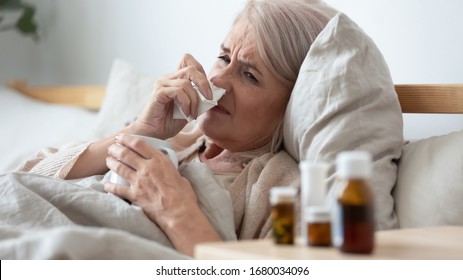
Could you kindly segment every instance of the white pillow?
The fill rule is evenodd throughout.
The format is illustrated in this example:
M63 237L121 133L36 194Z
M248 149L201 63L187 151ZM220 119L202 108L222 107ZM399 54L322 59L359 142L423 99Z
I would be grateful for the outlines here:
M440 136L436 136L408 143L404 146L399 165L397 183L394 192L396 210L401 228L443 225L463 225L463 131Z
M397 219L393 209L394 204L391 192L396 179L396 161L400 156L403 139L403 131L402 114L391 76L383 56L370 38L352 21L344 14L338 13L327 25L314 42L303 63L286 111L283 128L285 149L298 161L325 162L330 165L328 185L332 185L335 175L334 160L339 152L347 150L363 150L371 153L374 161L374 172L370 182L375 196L375 213L377 229L383 229L397 227Z
M125 126L129 122L138 116L151 94L155 79L143 74L136 70L134 66L118 58L113 64L110 74L106 90L106 95L101 107L99 114L95 136L99 138L111 135Z

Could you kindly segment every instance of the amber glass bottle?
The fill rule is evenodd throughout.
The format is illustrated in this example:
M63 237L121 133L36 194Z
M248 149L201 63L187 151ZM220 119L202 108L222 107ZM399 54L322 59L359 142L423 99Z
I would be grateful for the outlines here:
M307 244L311 246L331 246L331 214L328 208L324 206L310 206L305 209L306 213L305 213L307 225Z
M272 187L270 195L270 201L272 206L272 210L271 214L273 222L273 239L275 244L294 244L294 238L295 236L294 231L295 217L294 208L294 204L296 196L296 189L291 187Z
M373 201L373 196L367 181L371 175L372 167L370 153L358 151L340 153L337 158L336 165L338 178L338 182L335 187L338 193L334 216L335 230L333 240L335 244L342 252L370 254L374 248L374 224Z

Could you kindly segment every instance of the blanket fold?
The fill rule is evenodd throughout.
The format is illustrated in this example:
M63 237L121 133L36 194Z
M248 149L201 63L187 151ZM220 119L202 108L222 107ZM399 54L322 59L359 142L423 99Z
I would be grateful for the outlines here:
M76 258L80 259L93 258L133 258L168 259L187 258L174 250L170 241L161 229L146 216L141 208L135 205L131 205L116 196L103 192L103 176L95 176L72 182L29 173L11 173L0 176L0 237L0 259L28 258L42 259L53 258ZM180 172L190 180L198 198L201 209L224 240L237 240L234 231L232 203L229 194L215 180L208 168L203 164L196 163L183 166ZM118 253L114 254L112 245L117 245L113 242L117 242ZM146 248L163 248L148 253ZM137 255L138 251L145 253ZM128 252L123 253L122 248Z

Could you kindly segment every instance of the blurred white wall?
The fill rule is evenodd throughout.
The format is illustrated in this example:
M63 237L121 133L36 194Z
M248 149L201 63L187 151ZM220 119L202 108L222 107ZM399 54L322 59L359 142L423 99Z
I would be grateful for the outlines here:
M112 62L116 58L122 58L130 62L146 73L156 77L175 70L184 53L192 53L208 70L219 53L219 46L227 33L235 16L247 1L187 0L154 1L150 0L83 0L75 1L53 0L36 0L31 2L37 7L37 20L39 24L41 40L37 43L12 31L0 33L0 84L10 79L23 78L35 84L105 84L107 79Z
M207 71L218 53L219 46L235 17L247 0L174 0L166 1L138 0L84 0L74 1L52 0L34 0L38 10L37 19L40 25L41 40L37 43L14 32L0 32L0 84L11 79L23 78L34 84L105 84L113 60L118 57L127 60L144 72L156 77L174 70L185 51L191 53L202 63ZM371 36L385 56L395 83L463 83L463 19L461 15L463 0L349 0L325 0L330 4L350 16ZM405 115L406 138L417 138L463 129L463 116L441 116Z

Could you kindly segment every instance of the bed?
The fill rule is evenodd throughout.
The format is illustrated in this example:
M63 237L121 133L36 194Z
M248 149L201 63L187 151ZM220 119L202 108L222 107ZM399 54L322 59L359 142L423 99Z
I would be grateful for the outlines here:
M320 34L303 64L285 116L289 129L285 133L285 147L291 157L291 171L287 175L298 185L297 162L305 159L333 161L336 149L354 148L371 150L376 153L379 184L387 179L387 187L375 190L380 208L383 228L405 228L438 225L463 225L463 131L416 140L403 141L400 113L428 113L463 114L463 85L394 85L384 61L370 39L341 14ZM5 185L15 182L22 194L45 198L44 204L66 205L68 211L59 217L64 225L76 222L81 226L50 227L46 224L34 225L34 218L43 219L42 213L35 213L33 207L22 206L10 209L24 209L29 212L17 228L3 229L0 224L0 258L98 258L125 259L188 258L172 249L165 238L160 242L151 242L158 239L157 231L141 212L115 198L103 193L95 178L85 181L87 188L98 191L86 193L89 198L80 200L73 196L86 191L70 185L63 191L58 182L16 173L0 175L3 180L2 195L11 195ZM2 153L8 156L2 162L0 173L10 171L27 156L47 145L59 146L70 141L90 141L110 134L132 120L146 103L154 79L138 72L136 68L126 62L117 60L112 68L107 86L100 87L30 87L23 82L11 82L8 88L2 88L0 94L3 117L2 131L8 131L8 136L2 140ZM230 232L229 223L230 215L223 193L219 191L216 205L209 205L205 212L211 212L210 220L215 220L225 235ZM367 123L372 113L381 121L374 120L373 131L365 131L371 138L366 144L363 136L350 126L354 122ZM341 97L363 91L367 95L344 99L351 103L342 104L326 102L326 89L330 92L330 98ZM0 209L1 216L16 219L25 213L8 211L9 204L5 202ZM317 104L318 108L307 117L307 110L296 110L302 103ZM390 147L378 151L378 147L395 143L394 150L386 157L382 156ZM341 133L345 129L351 132L352 142ZM346 67L358 74L354 83L350 71L344 71ZM392 133L397 135L392 141L382 141ZM318 135L336 142L319 142ZM345 127L330 127L330 123L343 123ZM307 125L299 138L300 123ZM330 39L336 36L339 44L333 45ZM373 102L364 102L366 96L373 97ZM225 236L224 240L235 240L234 236ZM7 249L15 254L1 255ZM332 121L334 116L341 118L341 122ZM214 189L211 182L211 188L202 190L206 193ZM372 64L364 64L366 58ZM35 230L30 232L31 223ZM198 173L192 168L191 174ZM331 111L340 109L341 113ZM321 84L318 79L325 79Z
M2 167L10 169L35 151L47 145L59 145L75 139L75 134L80 135L82 140L90 139L99 133L93 132L93 136L90 129L98 119L98 111L104 99L105 87L30 87L23 82L13 82L8 84L8 88L2 88L3 98L10 95L13 106L22 106L18 108L10 108L12 113L24 106L36 121L35 125L45 127L46 137L34 137L32 131L26 142L16 138L15 134L7 133L7 141L11 141L3 153L8 156L3 158ZM396 211L402 228L453 224L463 225L462 218L458 217L459 209L453 214L448 211L449 206L441 205L450 200L451 205L460 205L463 181L448 183L459 178L442 177L439 185L431 186L423 183L425 173L435 173L432 167L453 176L450 158L446 158L451 150L445 148L445 145L460 146L460 150L454 151L461 155L462 132L450 133L452 134L405 142L402 158L398 172L399 178L394 191ZM403 113L463 114L463 85L409 85L395 85ZM66 234L62 232L47 232L47 234L56 235L58 239L65 237L61 242L69 242L76 239L84 241L88 235L85 228L81 228L77 231L73 231ZM124 247L128 243L119 241L127 236L119 232L100 233L121 248L111 248L117 252L132 252ZM134 244L146 243L144 247L166 254L172 258L181 258L185 257L161 247L157 247L145 240L132 237ZM62 252L65 258L108 258L108 255L89 255L83 252L71 254ZM124 254L123 258L152 258L153 256L144 252ZM36 256L40 258L61 258L53 254ZM417 198L426 200L424 192L428 193L427 203L417 202ZM61 124L62 119L67 124L72 123L72 130L66 125ZM461 163L455 168L461 172L463 167ZM114 254L109 258L121 258L119 254ZM96 240L87 240L93 247ZM439 196L439 202L430 198ZM424 161L431 167L422 166ZM436 144L444 147L435 148ZM27 121L22 117L19 121ZM15 145L20 146L16 150Z

